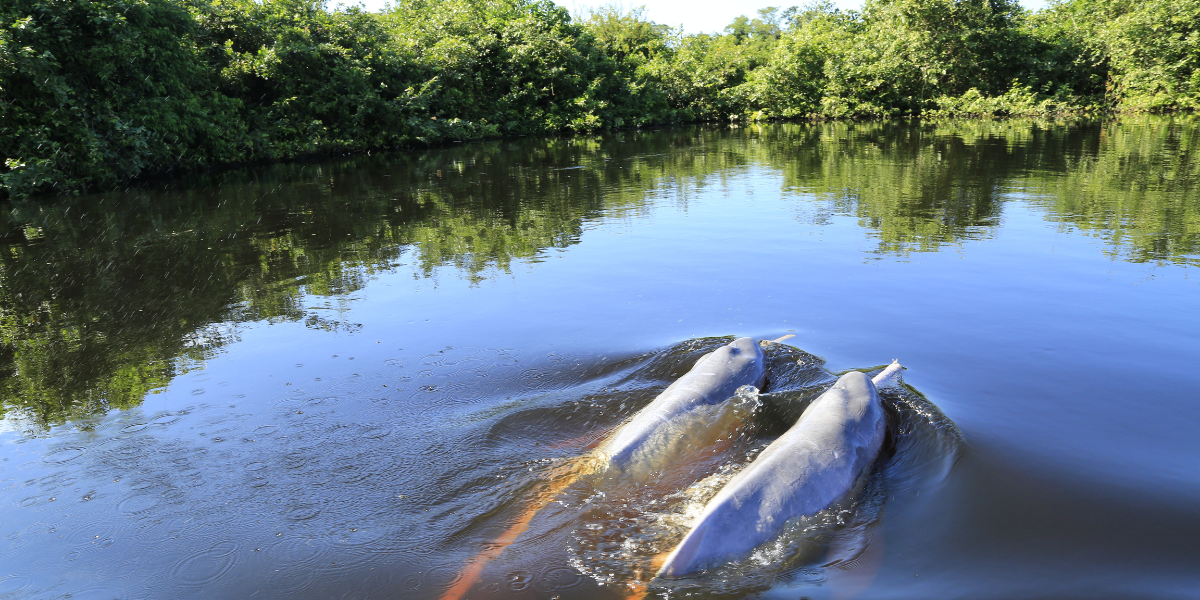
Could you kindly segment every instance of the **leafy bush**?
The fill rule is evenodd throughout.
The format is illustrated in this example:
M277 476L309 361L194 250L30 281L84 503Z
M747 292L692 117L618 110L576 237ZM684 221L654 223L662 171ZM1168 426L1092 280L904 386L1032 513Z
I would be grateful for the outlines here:
M922 115L936 117L967 116L1035 116L1070 111L1072 106L1060 104L1053 98L1041 97L1030 88L1016 82L1011 89L1002 95L988 96L973 88L958 96L943 96L935 99L935 108L927 110Z
M738 17L722 33L688 35L645 19L644 10L602 6L577 23L551 0L405 0L378 14L325 8L324 0L8 0L0 8L0 194L14 196L112 188L144 175L225 164L516 134L570 132L694 120L753 118L873 118L893 116L1010 115L1114 109L1155 111L1195 109L1200 103L1200 0L1065 0L1031 15L1012 0L869 0L862 11L839 11L825 0L800 8L762 8L754 18Z
M1109 57L1115 94L1122 108L1140 110L1194 109L1200 107L1200 0L1149 0L1130 5L1110 0L1107 12L1116 17L1099 28L1098 36ZM1128 5L1130 10L1120 10Z
M4 160L0 186L15 193L75 191L89 187L110 187L140 174L240 159L239 144L246 133L234 116L237 102L212 91L214 77L197 57L191 36L196 26L184 5L166 0L9 0L0 7L0 147Z
M748 85L752 102L772 115L786 117L807 117L819 115L828 81L827 68L829 60L841 49L853 44L853 36L848 19L853 17L841 13L826 2L807 11L807 18L797 24L781 38L768 64L752 73Z
M586 131L608 126L639 125L650 121L666 107L664 101L636 80L634 67L613 59L605 50L620 51L613 43L598 38L581 25L573 24L567 11L547 0L502 0L484 3L467 0L430 0L398 4L384 17L400 45L413 55L424 80L423 89L428 94L430 110L438 117L453 117L494 124L502 134L569 130ZM640 60L641 53L623 53L625 61Z
M217 0L197 10L197 47L209 70L217 76L219 93L237 100L241 109L239 119L250 133L241 160L279 159L313 152L343 152L398 145L421 136L421 129L408 123L413 116L426 114L426 107L419 96L405 93L416 73L411 58L393 47L390 33L376 16L353 9L343 12L326 12L318 0Z

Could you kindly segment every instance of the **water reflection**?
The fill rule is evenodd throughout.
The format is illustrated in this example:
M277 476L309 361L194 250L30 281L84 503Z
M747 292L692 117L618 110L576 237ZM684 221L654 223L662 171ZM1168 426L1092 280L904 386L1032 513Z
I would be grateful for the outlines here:
M1031 187L1039 192L1033 202L1044 208L1049 219L1077 228L1104 241L1106 253L1115 260L1200 266L1200 191L1200 122L1193 115L1169 118L1142 115L1122 119L1091 128L1077 151L1066 154L1068 162L1058 171L1031 178Z
M721 184L750 168L779 173L785 193L796 194L810 226L838 216L853 217L878 243L877 254L903 256L994 236L1003 226L1004 203L1018 199L1040 207L1048 219L1101 238L1106 253L1121 260L1200 265L1200 209L1197 123L1194 117L1139 116L1108 122L972 121L791 124L732 129L695 128L560 139L486 143L415 153L256 169L117 193L11 204L0 218L0 410L44 426L114 408L129 408L239 337L238 322L296 321L321 330L354 330L346 303L377 273L407 265L423 278L449 271L476 282L510 271L515 261L538 263L548 250L576 245L590 222L639 219L658 202L687 203L692 191Z

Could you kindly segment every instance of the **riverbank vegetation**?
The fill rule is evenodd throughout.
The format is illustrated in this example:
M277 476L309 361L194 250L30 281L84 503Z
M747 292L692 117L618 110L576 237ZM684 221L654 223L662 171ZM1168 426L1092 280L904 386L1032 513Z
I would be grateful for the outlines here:
M11 0L0 6L0 193L13 196L114 188L140 177L221 165L533 133L569 132L709 120L929 117L1194 110L1200 101L1200 0L1065 0L1032 14L1011 0L867 0L862 11L840 11L826 1L738 18L721 33L689 35L610 5L577 19L548 0L404 0L377 14L356 9L330 10L317 0Z

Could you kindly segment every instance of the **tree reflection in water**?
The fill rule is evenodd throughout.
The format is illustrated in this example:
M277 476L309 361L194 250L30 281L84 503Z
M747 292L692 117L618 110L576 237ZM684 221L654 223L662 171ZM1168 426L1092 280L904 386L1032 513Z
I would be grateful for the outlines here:
M317 296L343 302L376 274L405 262L426 278L448 267L473 283L510 271L514 261L536 262L547 249L576 245L589 221L635 220L664 200L687 204L691 191L723 183L749 166L781 174L783 193L801 197L802 219L816 226L836 216L854 217L887 256L930 251L996 235L1006 201L1022 200L1042 209L1048 219L1101 238L1110 256L1129 261L1200 265L1200 201L1194 191L1200 178L1200 129L1193 117L1135 116L1113 121L978 121L787 124L731 128L697 128L474 144L430 151L248 169L112 193L10 204L0 218L0 414L13 411L42 427L110 409L130 407L239 337L239 322L295 320L315 329L355 329L339 312L307 309L303 298Z

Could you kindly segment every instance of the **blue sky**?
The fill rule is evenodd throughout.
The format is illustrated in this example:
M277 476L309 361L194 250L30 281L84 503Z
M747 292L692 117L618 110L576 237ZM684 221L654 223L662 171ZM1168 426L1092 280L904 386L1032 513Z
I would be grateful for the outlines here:
M672 26L683 26L686 33L711 32L720 31L736 17L744 14L752 17L760 7L806 5L806 0L794 0L790 2L772 2L759 0L736 2L717 0L643 0L639 2L623 2L618 5L626 7L644 5L649 19ZM611 0L555 0L561 5L569 9L573 14L584 12L591 7L612 4ZM862 0L833 0L842 9L861 9ZM1040 9L1046 5L1046 0L1019 0L1022 5L1032 10ZM368 10L379 10L388 0L361 0ZM344 3L351 4L356 2L349 1Z

